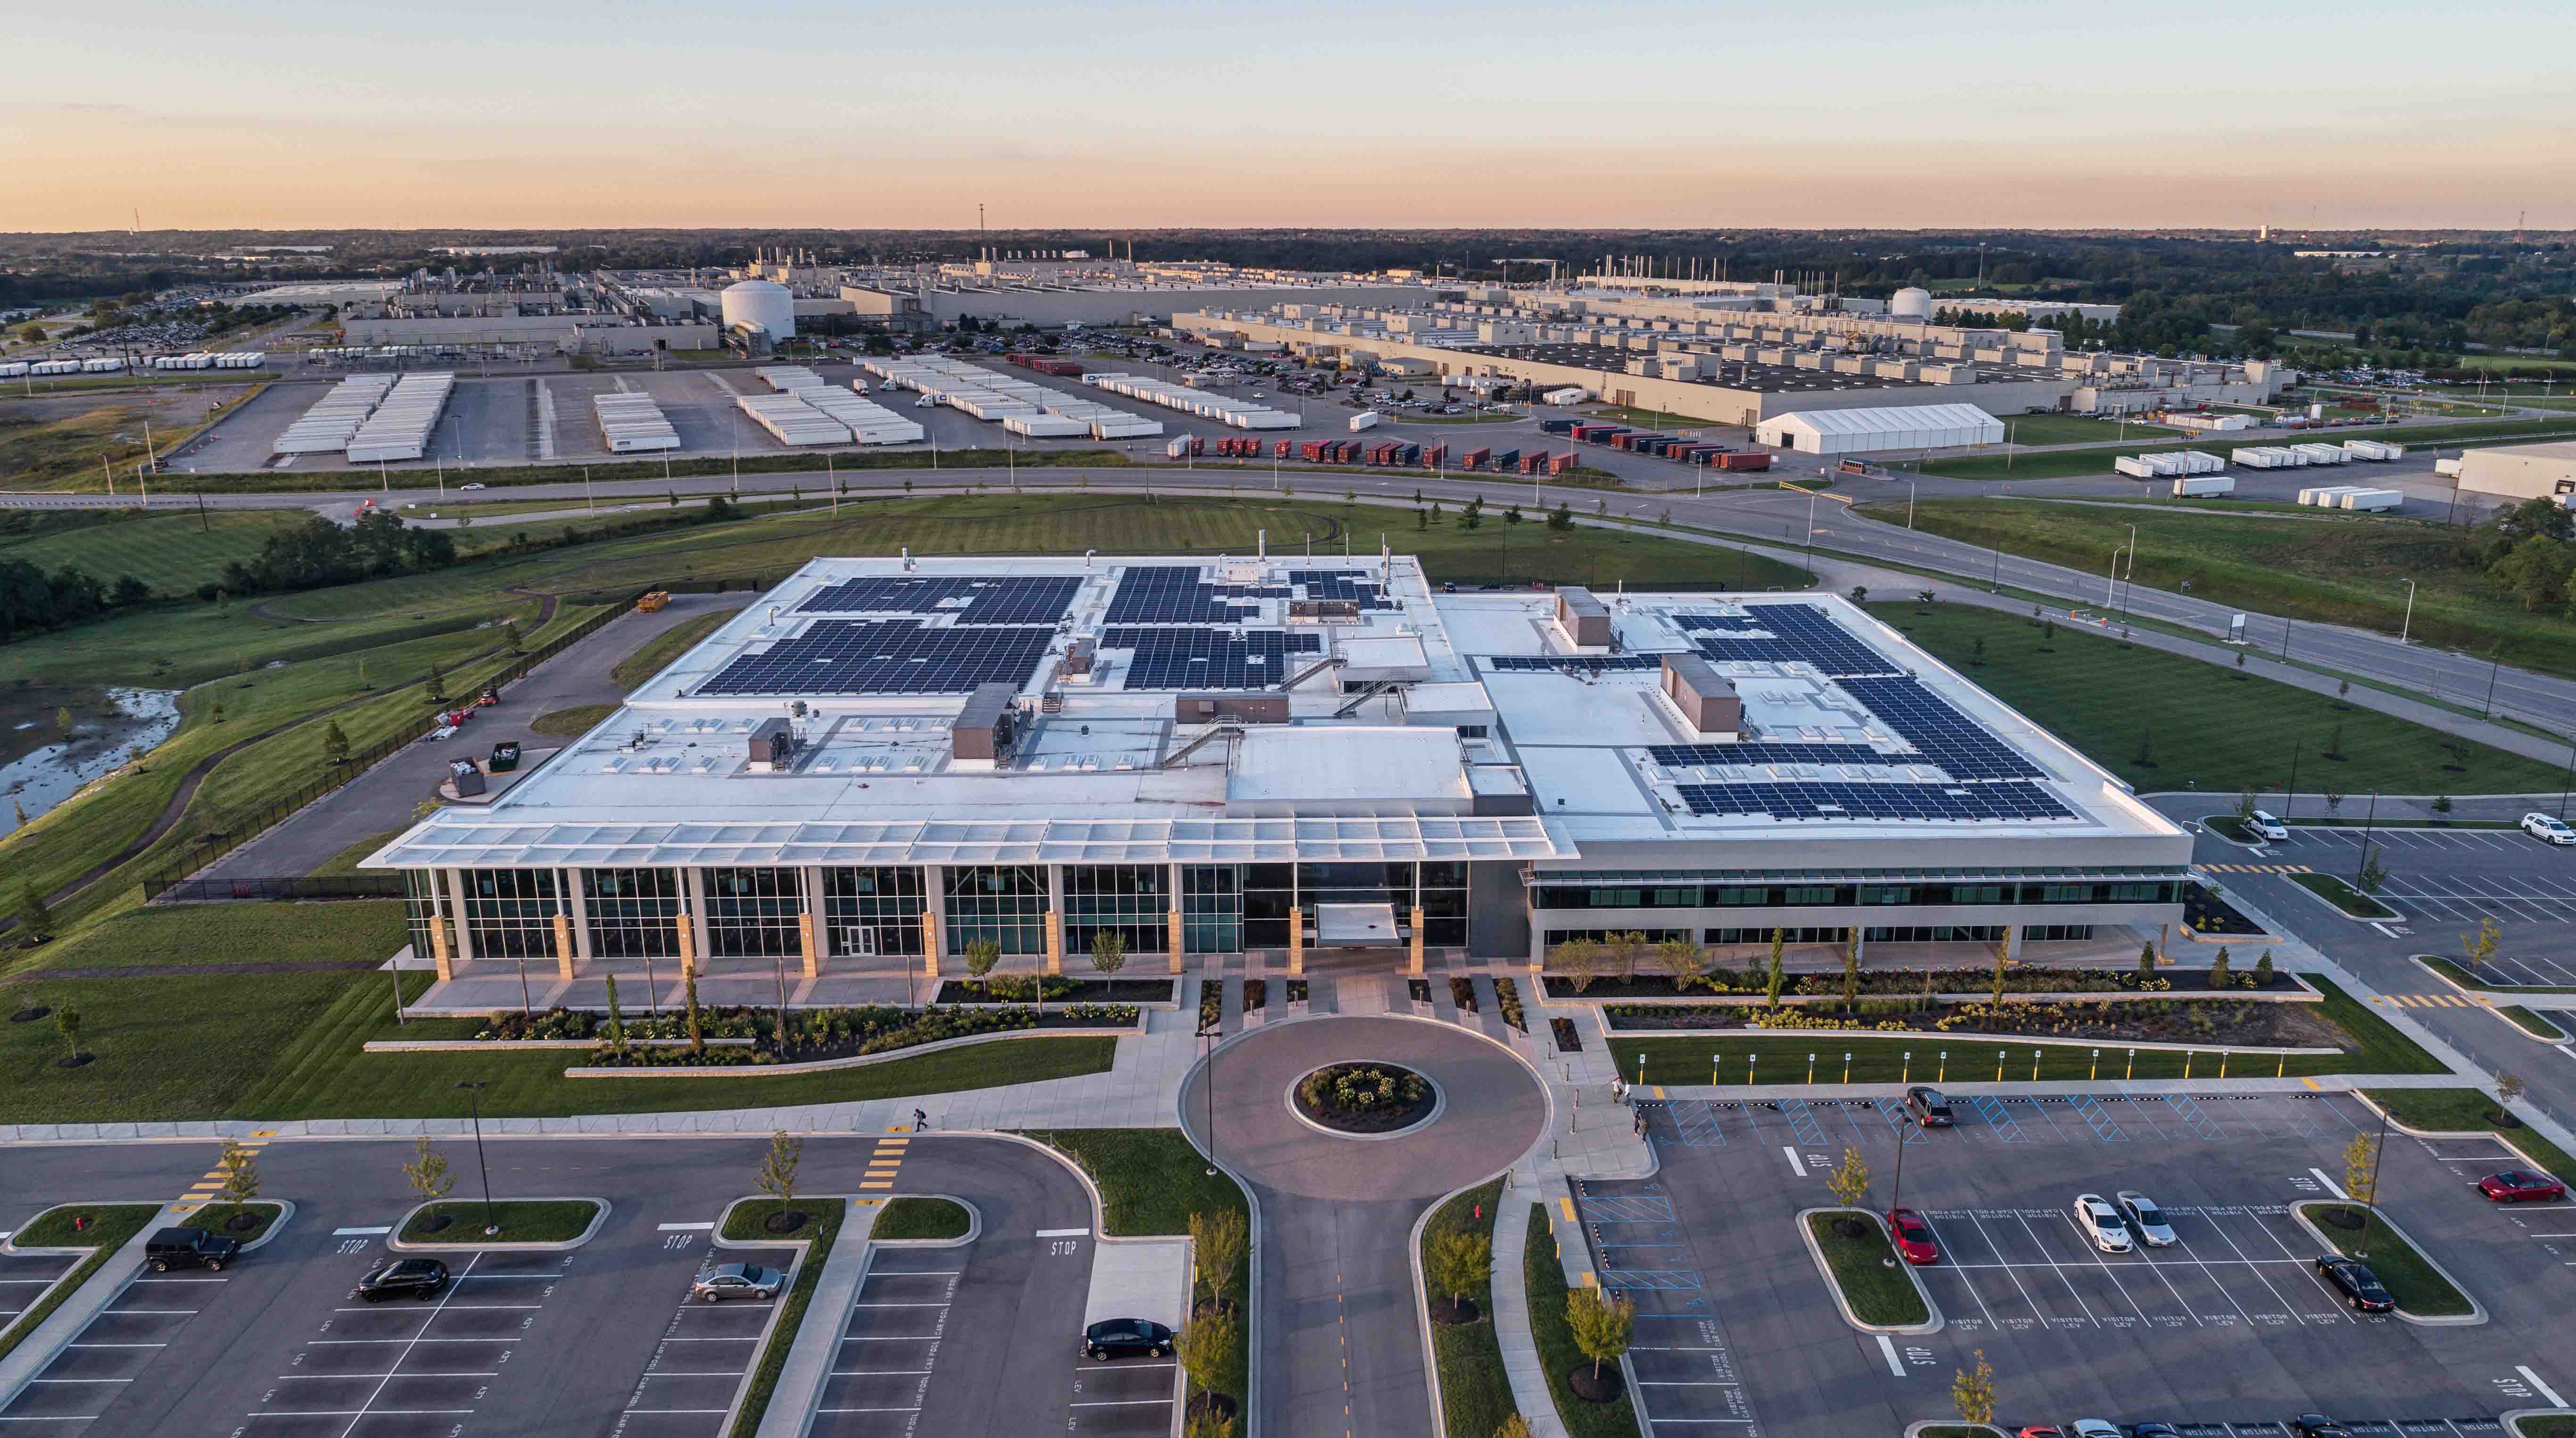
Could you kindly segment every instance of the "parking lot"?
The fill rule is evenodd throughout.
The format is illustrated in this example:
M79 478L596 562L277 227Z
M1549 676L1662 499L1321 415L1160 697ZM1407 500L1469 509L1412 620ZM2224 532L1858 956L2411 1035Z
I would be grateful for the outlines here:
M754 1367L777 1313L778 1300L737 1299L714 1305L691 1300L684 1279L666 1325L613 1430L621 1438L718 1438L747 1372ZM687 1256L690 1273L709 1263L744 1262L789 1273L793 1250L714 1249L703 1226L675 1225L664 1239L664 1251Z
M34 1438L66 1438L85 1431L134 1383L198 1312L217 1298L227 1276L144 1273L90 1323L0 1413L6 1433ZM0 1270L0 1308L15 1309L44 1292L43 1284L78 1260L19 1258ZM33 1273L23 1275L17 1265L32 1265ZM12 1315L0 1312L0 1326Z
M2007 1423L2159 1419L2206 1438L2282 1433L2288 1415L2323 1409L2364 1434L2496 1434L2495 1415L2576 1387L2576 1360L2554 1319L2576 1288L2576 1209L2489 1206L2468 1185L2518 1161L2491 1140L2417 1140L2391 1133L2380 1182L2393 1214L2494 1316L2487 1326L2434 1328L2354 1312L2314 1274L2319 1243L2290 1216L2293 1203L2341 1195L2344 1147L2380 1120L2348 1096L2097 1095L2042 1099L1952 1095L1957 1128L1929 1133L1902 1125L1885 1104L1693 1100L1646 1106L1662 1169L1652 1180L1576 1184L1558 1216L1579 1224L1602 1283L1635 1300L1638 1396L1655 1430L1812 1436L1886 1431L1951 1413L1947 1381L1981 1350L1994 1365ZM1863 1335L1844 1322L1796 1230L1798 1210L1833 1204L1823 1178L1852 1149L1872 1168L1871 1207L1901 1203L1925 1215L1944 1253L1917 1272L1945 1323L1932 1335ZM2074 1195L2141 1189L2163 1204L2178 1237L2172 1249L2097 1253L2070 1216Z

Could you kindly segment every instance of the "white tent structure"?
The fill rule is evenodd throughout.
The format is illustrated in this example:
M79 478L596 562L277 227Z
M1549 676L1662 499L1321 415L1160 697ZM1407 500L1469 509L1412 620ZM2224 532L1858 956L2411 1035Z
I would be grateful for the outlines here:
M1999 443L2006 437L2003 423L1973 404L1953 403L1917 406L1875 407L1796 412L1768 418L1755 427L1754 437L1760 444L1826 456L1877 451L1937 448Z

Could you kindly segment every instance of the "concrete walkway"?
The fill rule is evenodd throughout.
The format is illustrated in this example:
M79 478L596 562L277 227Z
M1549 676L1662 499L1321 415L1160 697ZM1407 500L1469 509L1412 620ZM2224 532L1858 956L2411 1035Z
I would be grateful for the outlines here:
M872 1228L885 1209L879 1200L845 1200L845 1215L790 1348L756 1432L756 1438L804 1438L840 1347L847 1316L866 1275Z
M172 1206L167 1206L101 1265L0 1362L0 1409L6 1409L26 1386L119 1297L142 1270L145 1246L153 1233L179 1216Z

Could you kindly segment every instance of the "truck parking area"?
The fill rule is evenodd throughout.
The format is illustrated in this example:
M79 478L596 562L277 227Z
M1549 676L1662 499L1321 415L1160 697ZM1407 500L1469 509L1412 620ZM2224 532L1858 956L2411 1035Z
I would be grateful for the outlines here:
M1575 1183L1557 1215L1579 1226L1601 1283L1636 1302L1635 1394L1654 1433L1722 1431L1780 1438L1899 1431L1910 1421L1952 1417L1948 1379L1982 1353L1995 1367L2004 1424L2162 1420L2197 1438L2285 1434L2290 1414L2325 1410L2362 1435L2496 1435L2501 1412L2555 1403L2576 1375L2549 1337L2576 1280L2576 1205L2493 1206L2473 1191L2475 1178L2522 1162L2493 1140L2388 1137L2379 1181L2390 1214L2494 1316L2484 1325L2434 1326L2355 1312L2315 1272L2320 1243L2290 1213L2297 1202L2343 1196L2344 1150L2356 1134L2379 1132L2379 1116L2346 1095L2084 1095L2010 1098L1952 1093L1955 1129L1920 1131L1879 1101L1687 1101L1645 1105L1661 1169L1652 1179ZM1915 1208L1935 1232L1941 1260L1915 1270L1942 1322L1931 1334L1867 1334L1847 1324L1799 1234L1799 1210L1834 1205L1824 1176L1851 1149L1871 1168L1870 1208ZM2100 1253L2070 1215L2075 1194L2142 1190L2163 1205L2178 1241L2170 1248Z

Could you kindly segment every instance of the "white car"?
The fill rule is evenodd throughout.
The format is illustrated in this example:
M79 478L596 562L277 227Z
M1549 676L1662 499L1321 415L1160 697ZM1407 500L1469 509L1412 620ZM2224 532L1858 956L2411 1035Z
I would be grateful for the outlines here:
M2160 1209L2152 1199L2137 1190L2123 1190L2115 1194L2117 1205L2133 1233L2149 1247L2173 1246L2177 1241L2176 1236Z
M2523 816L2519 824L2523 831L2547 843L2564 846L2576 845L2576 828L2559 819L2534 811Z
M2077 1196L2072 1212L2076 1224L2098 1250L2107 1253L2127 1253L2132 1251L2133 1243L2126 1223L2119 1211L2099 1194L2085 1193Z
M459 487L464 491L482 491L488 487L480 482L474 482L465 484Z
M2268 841L2288 841L2289 831L2281 820L2265 811L2256 808L2243 822L2244 827L2257 838Z
M2088 1419L2076 1419L2071 1430L2074 1438L2125 1438L2120 1428L2104 1420Z

